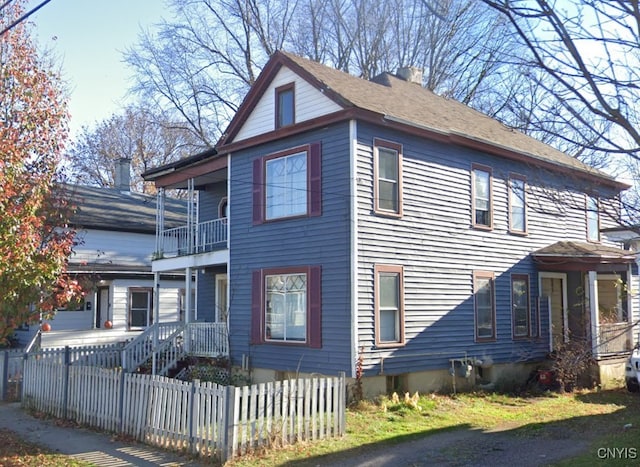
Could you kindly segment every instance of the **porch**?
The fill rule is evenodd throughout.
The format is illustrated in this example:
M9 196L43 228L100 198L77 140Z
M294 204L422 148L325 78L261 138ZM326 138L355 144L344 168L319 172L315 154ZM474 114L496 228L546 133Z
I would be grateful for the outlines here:
M181 256L192 255L226 249L228 237L228 225L226 217L173 228L160 230L158 233L156 254L154 259L171 258Z
M549 317L550 351L557 350L562 344L575 340L581 341L590 347L592 356L599 361L627 355L633 348L637 328L638 304L630 292L638 278L632 273L636 255L632 252L599 244L563 241L555 243L531 254L539 269L539 295L548 299Z

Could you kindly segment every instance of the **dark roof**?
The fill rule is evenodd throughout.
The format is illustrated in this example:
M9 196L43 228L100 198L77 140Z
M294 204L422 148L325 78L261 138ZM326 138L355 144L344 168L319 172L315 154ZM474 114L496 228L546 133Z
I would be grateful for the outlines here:
M65 189L71 194L72 205L77 209L71 219L71 224L77 228L122 231L145 233L154 233L156 228L156 197L144 194L125 192L111 188L76 185L66 185ZM185 201L166 197L164 214L166 229L186 224L186 214L187 210Z
M156 167L150 169L141 174L141 175L144 180L151 181L160 176L177 170L215 156L217 152L215 148L211 148L191 156L169 163Z
M590 262L631 262L635 261L635 252L618 248L607 246L597 243L593 243L573 241L558 241L558 242L538 250L532 253L534 259L543 261L550 259L582 260Z
M507 156L514 155L542 165L560 166L583 174L620 189L625 189L629 186L619 182L607 174L591 167L546 144L504 125L498 121L452 99L441 97L417 84L400 79L389 73L382 74L373 81L365 80L290 53L279 51L273 55L219 142L218 149L230 143L245 122L246 118L268 84L282 65L290 68L304 79L346 110L365 113L375 121L411 127L427 132L433 137L468 146L482 148L493 153ZM352 113L346 118L354 118Z

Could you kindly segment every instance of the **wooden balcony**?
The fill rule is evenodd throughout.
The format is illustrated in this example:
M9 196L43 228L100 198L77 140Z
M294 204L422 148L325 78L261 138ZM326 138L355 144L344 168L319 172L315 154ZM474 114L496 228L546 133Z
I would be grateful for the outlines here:
M221 218L195 224L182 226L175 228L163 230L158 234L156 259L190 255L219 250L227 248L228 230L227 218Z

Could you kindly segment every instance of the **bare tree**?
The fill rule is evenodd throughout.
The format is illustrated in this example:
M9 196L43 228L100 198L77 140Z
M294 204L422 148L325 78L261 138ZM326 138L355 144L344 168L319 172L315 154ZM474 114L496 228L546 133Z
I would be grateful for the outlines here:
M171 124L161 115L154 114L141 107L129 107L121 114L115 114L92 128L85 126L66 156L73 178L78 182L91 185L109 187L114 185L116 162L122 158L132 159L132 168L135 175L132 180L132 190L144 193L153 190L152 186L144 183L139 175L148 169L174 161L191 154L202 148L200 141L184 129Z
M522 58L522 64L531 70L530 76L544 91L545 98L530 116L529 133L541 135L558 147L592 164L625 174L633 184L639 178L638 163L640 159L640 116L636 104L640 97L639 77L640 63L640 10L636 2L613 0L605 2L594 0L564 3L541 0L482 0L488 5L501 13L511 24L528 51ZM625 195L626 220L635 225L640 218L637 211L639 196L636 187Z
M183 120L194 134L208 146L213 146L273 51L284 49L368 79L384 71L395 72L398 67L415 66L424 69L424 85L438 93L457 99L491 115L497 115L505 109L515 90L521 87L523 78L508 58L520 47L510 30L511 26L498 12L475 0L295 0L172 0L171 5L175 18L158 25L156 32L143 32L138 45L126 52L126 60L135 70L136 84L133 90L172 114L175 120Z

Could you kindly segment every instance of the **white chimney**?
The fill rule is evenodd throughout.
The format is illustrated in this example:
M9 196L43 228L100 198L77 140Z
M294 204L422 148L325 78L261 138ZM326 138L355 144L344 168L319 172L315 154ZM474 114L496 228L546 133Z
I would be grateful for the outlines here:
M396 76L405 81L417 84L422 86L423 70L417 67L409 66L403 67L397 69Z
M123 158L117 159L115 170L114 181L115 189L116 189L122 192L130 192L131 176L130 177L131 165L131 158Z

